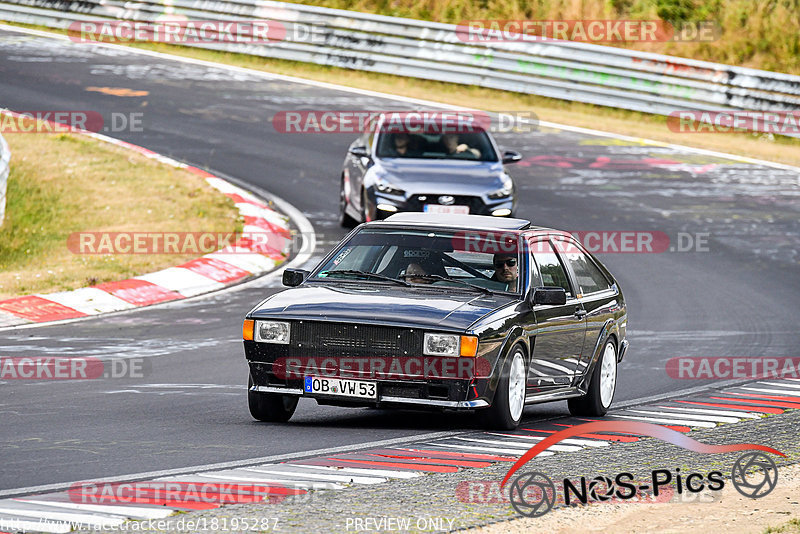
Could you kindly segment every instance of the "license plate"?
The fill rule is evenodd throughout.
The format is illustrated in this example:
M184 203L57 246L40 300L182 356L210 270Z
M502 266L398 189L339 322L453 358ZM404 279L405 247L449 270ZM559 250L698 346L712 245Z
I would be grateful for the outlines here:
M469 207L461 205L447 205L429 204L425 204L424 207L424 211L429 213L452 214L469 214Z
M373 382L353 380L333 378L324 378L307 376L304 380L304 389L305 393L342 396L373 399L377 399L377 383Z

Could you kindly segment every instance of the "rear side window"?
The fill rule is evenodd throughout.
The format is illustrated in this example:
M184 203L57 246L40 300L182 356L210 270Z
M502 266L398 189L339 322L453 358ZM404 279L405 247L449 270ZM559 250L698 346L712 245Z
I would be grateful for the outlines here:
M559 287L563 287L568 297L573 295L565 270L549 241L538 241L531 244L533 256L538 266L543 286Z
M589 294L609 289L611 285L605 276L589 257L575 246L568 243L558 243L562 255L569 264L573 271L578 285L582 294Z

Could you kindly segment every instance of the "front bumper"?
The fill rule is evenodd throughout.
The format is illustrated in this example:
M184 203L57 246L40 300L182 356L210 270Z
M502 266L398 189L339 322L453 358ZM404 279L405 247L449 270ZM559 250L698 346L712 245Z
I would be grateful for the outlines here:
M467 401L462 401L435 399L425 399L411 398L383 395L379 395L377 401L368 401L372 404L396 404L413 405L455 409L469 409L485 407L490 405L485 399L479 399ZM279 394L327 400L333 400L347 402L347 398L337 397L328 397L313 395L307 395L302 389L294 388L271 386L262 386L254 385L250 389L257 392ZM363 402L363 399L353 399L353 402Z
M368 211L373 219L381 219L398 212L425 212L425 205L441 205L438 200L441 195L437 194L416 194L396 195L383 193L373 189L369 191L368 200ZM515 205L513 196L500 199L490 199L482 196L453 195L454 201L446 206L466 206L469 210L469 214L492 216L502 216L507 217L512 215Z

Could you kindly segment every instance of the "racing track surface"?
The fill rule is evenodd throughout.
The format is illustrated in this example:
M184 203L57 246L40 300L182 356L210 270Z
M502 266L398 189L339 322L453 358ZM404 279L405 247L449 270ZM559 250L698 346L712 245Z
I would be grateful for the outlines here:
M701 154L563 130L545 129L537 132L496 135L502 146L522 152L526 160L510 169L521 191L518 215L537 224L570 230L611 230L660 231L675 239L679 232L709 232L709 252L645 254L598 254L619 279L628 302L630 350L622 367L616 402L661 394L699 384L669 379L663 367L674 356L796 356L798 303L798 171L767 167ZM129 313L46 327L0 331L0 356L62 355L147 357L149 374L143 379L0 383L0 490L283 454L470 427L469 416L341 409L303 400L290 424L269 426L255 423L247 412L244 387L247 372L240 341L241 318L252 305L279 288L272 278L241 290ZM336 224L339 169L351 135L287 135L276 132L269 120L278 111L300 109L410 109L410 104L359 94L105 48L0 30L0 106L15 110L85 110L143 114L143 131L109 134L184 161L242 179L290 201L308 217L319 235L317 258L345 233ZM527 408L528 419L567 413L565 402ZM138 97L114 96L86 88L126 88L149 93Z

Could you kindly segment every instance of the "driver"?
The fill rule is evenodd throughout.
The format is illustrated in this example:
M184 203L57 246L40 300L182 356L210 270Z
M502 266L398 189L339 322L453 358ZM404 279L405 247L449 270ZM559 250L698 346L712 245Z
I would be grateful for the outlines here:
M493 259L494 273L490 280L506 283L507 291L517 291L518 267L518 260L516 254L500 253L494 255Z
M434 281L423 277L428 274L422 266L418 263L410 263L407 267L404 276L405 280L411 283L418 284L429 284Z
M466 143L459 143L459 138L458 134L452 133L446 133L448 134L443 134L441 140L447 154L450 155L463 153L472 155L476 158L481 158L481 153L478 149L469 147Z

